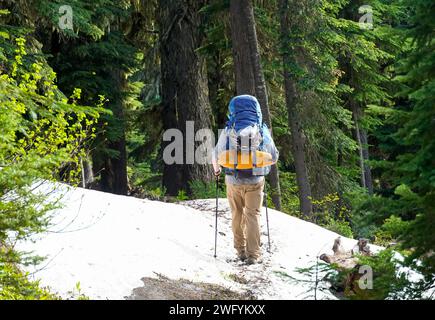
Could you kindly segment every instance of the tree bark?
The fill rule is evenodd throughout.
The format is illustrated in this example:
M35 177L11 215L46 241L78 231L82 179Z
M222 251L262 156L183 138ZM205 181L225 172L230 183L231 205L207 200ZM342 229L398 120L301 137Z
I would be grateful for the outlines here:
M262 108L263 120L272 131L272 127L265 79L261 64L260 52L257 37L253 6L251 0L230 0L230 6L231 26L236 86L237 95L246 94L256 96ZM270 178L272 202L277 210L281 210L281 195L278 170L276 165L271 167Z
M369 157L368 143L367 132L361 127L360 123L363 116L363 110L361 104L354 100L352 96L349 97L349 102L355 127L353 131L354 138L358 144L358 148L360 168L360 174L361 176L360 181L362 187L366 188L369 194L373 194L373 185L372 178L371 169L368 163ZM350 87L355 88L356 84L353 75L353 70L349 64L350 82Z
M202 19L199 12L206 2L205 0L196 1L160 0L159 7L159 18L162 83L162 102L164 113L164 130L176 128L182 132L186 140L186 121L194 121L194 132L196 133L198 129L211 128L211 110L208 98L208 88L205 58L196 51L202 46L203 35L201 28ZM164 164L163 177L163 185L169 195L177 195L180 190L184 190L190 193L189 181L198 181L209 182L212 178L212 173L209 165L198 164L195 160L194 164ZM193 141L184 141L184 162L193 151L186 146ZM164 149L170 142L165 142L161 145ZM198 146L199 142L194 142L195 149Z
M360 127L361 115L361 107L357 103L353 102L351 103L352 109L353 119L355 127L354 130L354 138L358 144L358 148L360 168L360 173L361 177L360 182L362 187L366 188L369 194L373 194L373 185L372 180L371 169L367 162L369 159L368 143L367 134L366 130L365 130Z
M362 157L364 160L364 173L366 185L365 186L367 189L370 195L374 194L373 193L373 183L371 169L370 165L368 164L369 158L369 153L368 138L367 131L364 129L360 129L361 140L362 150Z
M126 83L125 74L121 69L111 70L111 75L113 78L115 85L114 92L117 92L114 104L109 107L113 111L113 116L119 126L120 136L114 141L110 141L108 144L108 148L117 152L117 155L109 157L103 160L103 168L101 171L101 186L102 191L108 192L121 195L127 195L129 190L127 168L127 155L126 144L125 121L125 114L123 96L122 92L126 91Z
M301 124L301 118L299 110L301 101L298 92L295 80L290 72L289 67L292 63L296 63L296 52L291 52L286 40L290 31L289 0L280 0L281 28L281 36L283 40L283 64L286 98L286 102L288 113L288 123L291 131L292 147L292 152L294 160L297 184L299 189L300 209L301 213L310 218L312 215L312 207L311 196L312 196L307 167L305 145L306 145L305 138Z

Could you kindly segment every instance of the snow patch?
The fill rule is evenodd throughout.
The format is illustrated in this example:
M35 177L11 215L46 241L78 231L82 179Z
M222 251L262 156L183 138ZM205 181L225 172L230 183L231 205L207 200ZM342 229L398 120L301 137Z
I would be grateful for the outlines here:
M262 236L263 264L248 266L230 261L236 256L232 245L231 216L226 199L219 199L218 238L217 258L213 258L214 244L215 199L189 201L179 204L174 204L115 195L91 190L61 186L55 195L63 194L63 208L52 213L52 225L48 232L33 237L29 240L18 244L17 249L28 251L47 258L41 265L27 268L33 277L66 299L79 281L83 294L93 299L124 299L130 296L135 288L143 286L141 279L145 277L157 278L159 274L171 279L182 279L219 285L237 292L248 292L259 299L314 299L309 283L289 281L283 274L302 280L314 280L305 278L295 269L313 266L320 254L332 252L331 248L337 234L315 225L269 208L272 253L267 252L267 232L264 208L262 218ZM317 299L336 299L330 292L318 292ZM342 237L344 246L349 249L355 246L356 241Z

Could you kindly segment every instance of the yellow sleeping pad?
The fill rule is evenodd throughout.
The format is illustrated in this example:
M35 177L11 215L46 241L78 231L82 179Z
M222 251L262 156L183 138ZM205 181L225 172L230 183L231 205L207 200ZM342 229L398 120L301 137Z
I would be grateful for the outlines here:
M234 169L234 165L237 164L236 169L242 170L245 169L252 169L253 165L252 152L247 153L243 153L239 152L237 156L237 163L235 156L236 154L236 150L228 150L221 152L218 156L218 164L223 167L227 168ZM275 163L272 159L272 155L269 153L256 150L256 167L263 167L272 165Z

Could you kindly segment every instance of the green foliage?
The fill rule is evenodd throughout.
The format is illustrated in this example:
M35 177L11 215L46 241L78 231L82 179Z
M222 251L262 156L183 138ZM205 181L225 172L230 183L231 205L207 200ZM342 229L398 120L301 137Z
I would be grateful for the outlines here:
M335 232L341 235L349 238L353 238L354 237L352 229L349 222L344 220L334 219L330 217L329 217L326 222L323 226L327 229L331 231Z
M31 15L34 23L41 31L38 40L42 42L44 51L47 55L48 61L58 75L58 83L60 90L66 94L71 94L76 87L82 87L81 104L93 105L99 101L101 95L105 96L105 107L112 112L102 114L97 136L89 147L94 171L95 183L104 191L115 192L114 187L121 182L114 182L115 171L121 170L125 173L126 144L134 153L137 149L137 122L130 119L130 111L136 115L145 109L139 98L145 84L140 73L146 51L142 51L132 44L141 41L139 34L131 35L132 29L137 30L137 23L144 23L137 12L137 19L132 19L133 11L143 4L127 1L98 0L92 3L79 0L69 4L73 11L73 30L61 30L58 25L60 1L39 1ZM135 175L136 158L130 167L130 174ZM126 183L127 179L123 173L124 178L121 189L127 189ZM127 133L134 141L127 141ZM139 147L145 147L143 142Z
M288 69L294 82L298 98L296 106L307 147L306 157L308 171L311 179L311 188L314 198L320 198L332 192L344 192L355 186L356 175L354 155L357 146L349 132L353 128L352 113L346 106L345 96L351 91L348 84L342 81L344 73L343 69L340 65L339 54L347 44L347 34L343 29L352 22L338 17L346 2L316 1L305 0L301 2L293 1L290 5L297 5L299 9L291 12L289 24L290 33L282 36L280 40L282 52L288 54L290 60L285 67ZM341 163L337 165L337 158L341 159Z
M189 199L189 198L185 190L180 190L177 195L176 199L179 201L185 201Z
M409 221L404 221L399 217L393 215L386 219L381 227L379 228L375 234L375 243L381 245L386 246L400 239L405 233L408 230L410 223Z
M384 114L382 125L376 129L375 135L379 142L379 160L374 162L380 183L379 195L362 202L359 206L364 211L360 216L366 229L371 224L373 233L390 238L389 234L382 225L387 218L394 215L399 228L404 228L403 235L400 239L402 249L410 250L411 253L407 259L408 265L421 270L427 277L421 287L426 288L433 286L435 279L435 257L432 252L435 245L435 207L434 184L435 150L433 120L435 116L435 59L433 53L435 49L435 25L433 19L435 8L433 1L420 0L402 2L407 14L401 17L401 23L408 26L399 38L404 49L393 70L396 76L391 86L396 89L395 106L388 112ZM406 225L399 222L398 218L406 221Z
M330 291L335 294L338 298L354 300L372 300L401 299L410 298L409 293L413 291L408 288L413 288L413 284L408 280L405 272L400 270L402 263L395 258L395 252L391 249L385 249L373 256L357 256L358 263L353 269L344 269L335 264L327 264L319 261L305 268L297 268L296 270L299 274L304 275L304 279L297 279L279 271L279 275L292 281L299 283L304 283L309 288L306 293L311 297L315 297L319 291ZM372 288L363 288L361 284L368 285L367 279L372 280ZM372 279L366 272L371 269L372 273ZM359 269L364 265L364 273ZM363 275L368 277L365 279L360 278ZM329 287L326 283L330 283Z
M158 187L158 188L150 190L146 192L146 196L151 197L149 198L154 199L159 200L163 198L166 193L165 190Z
M410 285L405 274L399 272L400 262L394 258L395 252L391 249L386 249L373 256L359 256L358 258L360 266L370 266L373 272L373 289L361 289L358 285L354 285L355 290L348 297L352 299L374 300L395 299L404 298L405 288Z
M89 300L89 296L88 298L82 291L80 282L77 282L74 289L73 290L68 292L70 296L70 299L77 300Z
M130 164L129 171L129 175L131 178L132 187L136 188L140 188L146 190L153 189L161 186L161 174L155 170L153 165L147 162L147 161L139 163L132 160Z
M206 34L206 38L203 45L198 51L204 54L207 60L207 69L209 81L209 97L213 112L214 120L214 132L224 127L227 119L228 104L235 90L235 84L232 80L234 67L231 47L231 31L229 15L229 1L217 0L212 0L200 10L204 15L204 30Z
M7 299L48 299L55 298L46 291L39 288L37 282L28 281L15 265L23 260L21 254L6 249L11 241L18 241L26 238L34 233L43 231L50 222L47 213L58 206L57 199L48 199L48 194L54 190L45 181L63 180L76 185L80 176L79 160L84 156L83 149L90 139L96 138L94 126L102 109L100 104L97 108L80 106L76 102L80 97L80 90L76 88L69 99L58 90L55 80L56 75L46 64L44 60L29 62L25 38L15 36L0 28L0 47L4 49L6 43L15 48L10 57L8 51L1 51L8 58L0 63L0 151L0 297Z
M214 183L206 183L202 181L193 181L188 185L190 185L190 189L192 194L191 197L193 199L211 199L216 197L216 184ZM218 195L219 198L226 198L225 184L222 180L219 184Z
M282 211L291 215L301 217L299 210L299 203L298 192L296 183L295 174L290 172L282 171L280 175L281 199ZM274 206L268 193L268 206ZM270 189L268 185L269 191Z
M347 207L343 206L338 194L329 194L319 200L312 200L313 205L315 208L315 212L314 221L327 229L337 233L346 237L353 238L353 234L352 229L349 222L350 213Z
M317 261L309 266L304 268L296 268L295 271L299 274L303 276L303 278L299 278L282 271L274 271L275 274L285 280L298 285L302 285L308 289L299 297L302 299L313 299L317 300L319 292L331 292L331 287L327 284L329 283L333 285L341 282L343 275L337 271L335 267L332 265L327 264L321 261L317 257Z
M6 263L7 264L0 263L0 300L57 300L61 298L40 287L39 281L32 281L28 280L28 274L23 274L17 267L12 264Z
M48 223L43 217L47 211L53 209L53 203L42 206L38 206L44 198L43 194L31 192L38 187L38 181L60 179L74 183L78 181L80 174L79 159L84 155L82 149L88 139L94 137L93 126L98 116L98 109L78 106L74 102L80 94L77 89L69 101L58 91L54 81L56 75L49 69L44 67L42 63L34 63L29 66L23 65L23 58L26 54L24 38L16 38L17 48L10 67L11 74L0 73L0 125L1 129L0 138L0 242L5 242L8 231L14 231L19 240L32 232L41 231L41 227Z
M263 69L267 87L275 141L280 151L280 178L283 212L300 217L283 81L282 52L290 52L290 64L285 66L291 71L298 95L297 107L305 143L306 158L315 211L314 222L342 235L368 238L383 246L398 242L397 250L407 251L407 265L424 272L425 278L418 291L433 287L435 270L435 172L435 127L433 121L435 117L435 3L431 0L338 0L290 0L290 34L281 36L278 0L254 1L255 17ZM61 30L58 23L61 0L35 1L5 1L0 14L0 247L12 233L19 240L42 230L48 225L47 213L59 205L55 199L46 200L46 192L37 192L40 183L47 180L65 181L76 185L80 178L80 159L92 159L93 171L101 187L104 175L114 175L113 164L127 154L131 195L163 200L165 192L162 186L161 136L165 115L161 106L159 41L163 35L156 30L158 1L75 0L70 3L74 15L73 30ZM235 90L228 0L210 0L200 11L203 18L204 41L198 51L206 57L210 100L213 110L212 129L222 128L226 119L227 105ZM369 150L375 195L371 196L359 187L360 173L360 147ZM193 198L215 198L215 185L190 180L189 185ZM374 29L360 28L358 8L363 4L372 6L374 16ZM369 263L386 272L383 282L394 281L389 258L386 254ZM368 133L368 145L359 145L355 140L355 126ZM24 259L19 253L8 253L1 261L14 262ZM395 289L386 287L365 297L382 297ZM95 126L103 102L111 111L101 115L99 125ZM177 200L187 200L187 194L180 191ZM225 197L223 182L218 197ZM268 192L267 205L273 206Z
M435 2L426 0L406 1L414 13L411 20L413 25L409 32L414 44L413 51L408 55L405 66L403 80L408 87L403 93L408 96L412 107L406 113L403 119L403 124L393 136L407 151L396 158L395 169L396 183L405 184L417 195L421 209L405 237L407 248L415 248L410 259L418 258L424 261L422 269L428 276L427 282L432 285L435 283L435 257L432 252L435 245L435 200L435 143L434 139L435 133L435 127L433 121L435 117L435 58L433 53L435 49L435 25L433 18L435 11Z

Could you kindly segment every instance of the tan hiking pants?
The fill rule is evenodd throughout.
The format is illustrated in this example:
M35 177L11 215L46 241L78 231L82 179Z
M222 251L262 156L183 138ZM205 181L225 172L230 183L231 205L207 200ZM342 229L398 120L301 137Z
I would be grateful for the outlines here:
M248 257L259 258L261 253L260 248L260 219L263 196L264 178L262 181L256 184L248 185L239 185L227 183L227 195L232 213L232 227L234 238L234 247L239 253L246 252Z

